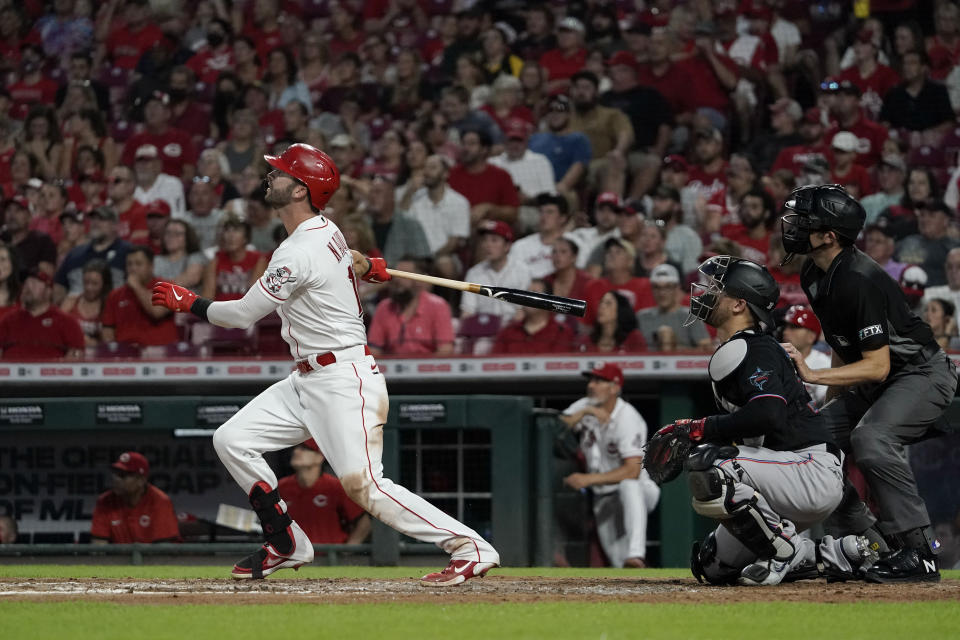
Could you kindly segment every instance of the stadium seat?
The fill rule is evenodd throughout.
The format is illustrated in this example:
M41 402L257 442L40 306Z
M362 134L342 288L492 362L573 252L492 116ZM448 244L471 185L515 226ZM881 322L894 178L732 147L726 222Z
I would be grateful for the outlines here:
M493 340L501 326L501 320L499 316L488 314L476 314L462 319L457 330L457 337L455 345L457 352L468 355L486 355L492 350Z
M252 355L257 351L256 333L252 330L242 329L225 328L212 325L206 325L211 328L208 335L201 345L207 351L210 356L229 356Z
M164 358L198 358L201 354L201 350L199 346L190 343L186 341L182 341L164 346Z

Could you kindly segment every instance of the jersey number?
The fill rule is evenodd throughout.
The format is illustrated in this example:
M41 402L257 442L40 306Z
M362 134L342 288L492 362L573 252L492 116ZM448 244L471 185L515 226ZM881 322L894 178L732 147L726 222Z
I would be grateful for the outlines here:
M351 282L358 306L358 317L362 318L364 314L362 305L359 294L357 279L351 264L348 268L348 277Z

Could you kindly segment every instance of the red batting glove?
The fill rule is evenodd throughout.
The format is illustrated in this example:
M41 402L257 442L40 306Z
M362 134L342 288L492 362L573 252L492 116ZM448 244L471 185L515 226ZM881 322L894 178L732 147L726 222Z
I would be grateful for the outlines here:
M705 418L699 419L679 419L670 424L665 426L658 430L657 435L667 435L674 432L686 432L691 441L699 441L703 438L705 425Z
M162 306L176 312L189 312L193 303L199 297L189 289L167 282L159 282L153 287L152 302L153 306Z
M361 279L368 282L377 283L385 283L393 277L387 272L387 264L384 258L371 257L367 257L370 267Z

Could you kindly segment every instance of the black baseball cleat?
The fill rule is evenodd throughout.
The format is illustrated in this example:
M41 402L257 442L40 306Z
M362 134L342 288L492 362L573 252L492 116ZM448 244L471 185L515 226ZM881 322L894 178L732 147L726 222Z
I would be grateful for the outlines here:
M903 548L875 562L864 574L864 580L873 583L924 582L940 582L939 561L936 555L924 553L920 550L913 548Z

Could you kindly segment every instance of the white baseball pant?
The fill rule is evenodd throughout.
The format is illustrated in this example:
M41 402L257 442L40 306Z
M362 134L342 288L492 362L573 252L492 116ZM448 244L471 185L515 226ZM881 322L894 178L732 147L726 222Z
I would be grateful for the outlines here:
M659 499L660 489L649 477L644 469L640 478L621 481L616 490L608 493L594 496L593 507L599 541L612 566L621 568L628 558L646 558L648 515L655 507Z
M365 356L363 345L335 352L338 361L303 375L295 371L254 398L215 432L212 442L221 460L247 495L257 481L263 481L276 488L277 478L263 457L264 453L284 449L314 438L351 499L372 515L401 533L425 542L433 543L457 559L499 564L499 554L480 535L415 494L383 477L382 457L383 427L388 411L388 396L385 382L372 356Z

